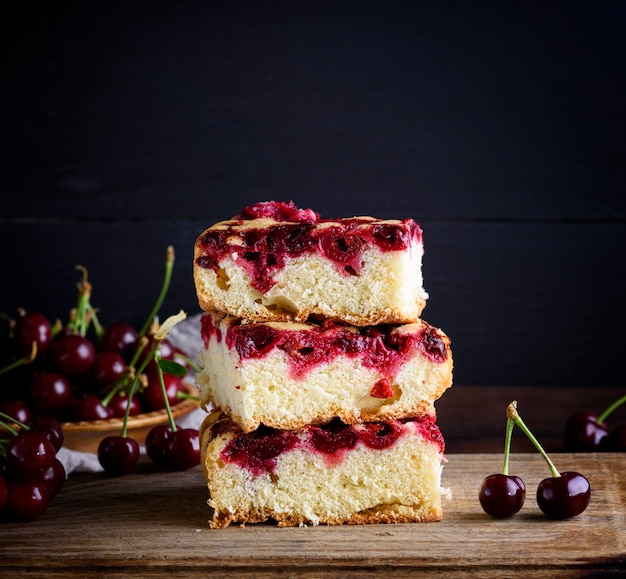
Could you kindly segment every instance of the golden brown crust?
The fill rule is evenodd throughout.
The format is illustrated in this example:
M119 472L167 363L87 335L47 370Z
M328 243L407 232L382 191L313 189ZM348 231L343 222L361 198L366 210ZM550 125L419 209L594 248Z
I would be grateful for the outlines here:
M437 509L425 509L420 506L402 505L401 508L397 506L389 507L383 506L358 512L344 518L332 517L321 517L318 521L314 522L302 517L294 516L279 515L264 509L258 509L254 511L221 512L213 509L213 514L208 526L215 529L222 529L233 523L245 524L250 523L260 523L270 521L275 521L278 527L292 527L318 524L331 526L346 525L415 523L437 522L443 519L442 511Z

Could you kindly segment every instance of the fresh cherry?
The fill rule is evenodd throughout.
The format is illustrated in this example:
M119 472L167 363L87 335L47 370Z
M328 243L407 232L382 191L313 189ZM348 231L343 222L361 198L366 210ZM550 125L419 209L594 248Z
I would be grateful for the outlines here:
M160 382L158 372L150 372L148 375L148 384L142 392L141 397L142 401L147 409L153 411L164 409L166 406L166 402L163 396L162 388ZM167 398L167 402L171 405L177 404L179 401L178 394L184 390L181 378L170 374L162 374Z
M35 312L25 312L16 319L13 331L13 342L17 350L20 354L31 352L34 342L36 344L37 352L41 353L47 350L52 340L52 327L50 321L44 316Z
M519 476L509 475L509 463L512 434L515 425L514 421L507 417L505 437L504 459L502 472L490 475L483 480L479 493L479 501L485 513L495 518L504 518L512 516L520 510L525 502L526 491L525 484Z
M32 412L26 403L20 400L8 400L0 403L0 412L4 413L18 422L25 423L29 421L32 417Z
M577 516L586 509L590 501L591 492L589 480L579 473L573 472L564 472L557 476L550 477L542 480L537 489L537 503L544 514L552 519L565 519Z
M28 390L28 398L30 406L33 412L57 415L68 406L72 398L72 389L68 380L61 374L57 372L42 372L34 375Z
M62 446L64 441L64 434L61 423L53 416L46 414L36 414L25 423L31 431L37 432L49 440L53 446L56 452L58 452Z
M484 479L479 494L479 500L484 512L495 518L502 518L509 517L517 513L522 507L525 501L526 489L522 479L517 476L499 473L488 476Z
M152 427L146 435L145 444L146 455L156 464L162 467L166 466L165 450L172 432L171 426L168 424L163 424Z
M598 421L598 416L590 413L578 413L569 417L565 425L564 442L566 450L574 452L589 452L598 451L601 447L605 438L609 435L609 428L606 423Z
M11 480L27 480L40 478L43 472L51 466L56 456L56 452L51 442L40 433L29 430L22 430L8 442L6 449L6 472Z
M63 486L66 480L66 471L61 461L56 457L50 467L42 473L41 479L45 484L51 500L56 496Z
M165 464L169 469L178 471L187 469L200 464L200 451L199 434L198 430L190 428L178 429L171 433L167 440L167 444L163 449L163 457Z
M126 415L127 409L130 403L129 416L135 416L141 413L142 409L141 404L136 395L131 398L124 392L118 392L112 397L107 405L110 410L111 410L113 417L121 418Z
M130 325L124 322L114 322L105 328L103 333L99 339L97 349L101 352L114 352L119 354L128 360L136 348L137 342L137 331Z
M66 334L55 339L50 346L50 358L54 367L64 375L69 377L78 376L85 374L90 370L93 364L95 356L95 347L89 338L75 334Z
M9 483L8 499L5 507L4 512L9 518L17 520L26 521L35 519L44 514L48 507L50 502L50 497L46 485L43 480L38 479L21 482L13 482Z
M124 436L107 436L100 441L98 448L97 454L99 462L107 474L118 476L129 473L134 469L139 460L140 452L139 445L135 439Z
M71 414L74 421L87 421L106 420L113 417L113 410L107 406L104 406L100 398L94 394L85 394L75 398L71 404L72 408Z
M124 375L127 369L127 365L122 355L116 352L110 352L99 352L95 355L92 367L90 373L90 380L97 391L112 385Z
M595 451L602 450L611 450L612 443L609 438L610 429L605 420L619 407L626 402L626 394L616 400L611 404L599 415L583 412L572 415L566 422L564 436L564 441L566 450L577 452Z

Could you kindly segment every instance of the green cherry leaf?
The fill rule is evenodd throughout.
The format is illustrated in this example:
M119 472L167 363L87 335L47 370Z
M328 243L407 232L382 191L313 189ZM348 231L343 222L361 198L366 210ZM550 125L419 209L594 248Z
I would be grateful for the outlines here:
M166 359L160 359L158 363L161 370L165 373L170 374L177 377L181 377L186 375L187 369L182 365L174 361Z

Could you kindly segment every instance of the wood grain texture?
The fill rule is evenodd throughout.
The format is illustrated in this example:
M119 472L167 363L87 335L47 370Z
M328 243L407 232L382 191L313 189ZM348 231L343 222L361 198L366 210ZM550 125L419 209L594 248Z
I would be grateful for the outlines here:
M577 518L559 522L546 520L532 498L533 489L549 472L538 454L513 454L511 470L523 477L529 490L528 502L515 518L494 521L483 513L476 497L483 477L501 468L500 455L451 455L444 469L443 482L451 491L451 498L445 501L443 522L423 524L323 527L280 529L270 524L232 526L222 530L209 530L204 481L200 469L179 473L158 473L148 470L119 478L108 478L103 475L73 475L44 517L28 524L2 523L3 540L0 544L0 574L14 576L92 576L96 574L154 576L232 576L253 577L288 576L311 577L386 576L541 577L616 577L626 572L626 487L623 476L626 460L623 454L558 455L557 465L560 470L577 470L586 474L592 484L592 500L587 510Z

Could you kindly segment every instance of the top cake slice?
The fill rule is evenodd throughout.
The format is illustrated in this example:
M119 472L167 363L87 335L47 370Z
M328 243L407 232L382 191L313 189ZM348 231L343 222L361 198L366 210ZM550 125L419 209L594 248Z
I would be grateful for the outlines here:
M386 220L366 216L349 218L323 219L310 209L298 209L292 202L271 202L256 204L243 210L238 216L211 226L197 238L194 249L194 279L200 307L206 311L217 310L255 322L280 321L304 321L311 317L342 321L358 326L409 323L418 320L428 297L423 287L422 270L423 243L421 229L412 219Z

